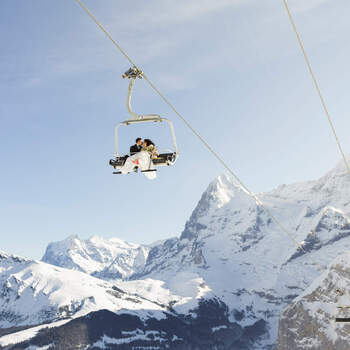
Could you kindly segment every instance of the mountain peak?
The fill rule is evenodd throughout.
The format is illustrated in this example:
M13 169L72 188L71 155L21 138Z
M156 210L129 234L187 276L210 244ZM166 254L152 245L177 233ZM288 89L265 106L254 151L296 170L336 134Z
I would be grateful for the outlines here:
M234 200L234 205L240 206L245 205L249 206L255 203L241 186L236 184L231 177L224 175L220 175L211 182L199 201L190 218L187 222L181 236L181 239L192 239L197 236L198 232L206 226L200 222L200 219L206 217L214 215L219 210L227 205Z
M215 200L217 208L220 208L229 202L234 195L235 185L233 181L233 179L226 175L220 175L209 185L207 190L206 192L210 193L211 198L214 203Z
M232 179L225 175L220 175L211 182L202 196L192 214L190 218L186 223L185 228L181 235L181 239L192 239L196 236L198 231L203 228L198 222L199 217L207 216L212 211L222 207L230 201L234 194L234 187Z
M0 259L5 259L9 257L9 255L3 251L0 250Z
M81 241L78 235L76 234L71 234L65 239L60 242L62 244L60 245L69 248L67 247L72 247L76 244Z
M5 252L0 250L0 261L2 260L13 259L11 260L21 261L25 261L29 260L23 257L12 254L9 254Z
M246 191L239 185L234 182L233 178L225 174L222 174L214 179L208 186L206 190L203 194L197 206L204 206L208 210L212 209L213 210L219 209L227 204L235 197L247 197Z
M129 243L117 238L111 238L107 239L95 235L86 240L80 240L77 235L72 235L62 241L54 242L49 244L43 257L42 261L58 266L85 272L92 275L108 278L123 278L128 277L143 267L147 258L150 249L141 245Z
M292 260L309 253L312 251L316 251L321 249L324 247L332 245L343 239L346 239L350 237L350 219L346 216L342 210L329 206L327 206L321 210L321 212L315 217L314 226L303 241L304 251L298 249L287 262L293 261Z
M65 241L72 241L76 239L80 240L79 236L77 235L79 234L72 234L66 238Z
M350 184L350 175L346 167L343 158L342 160L338 162L335 166L317 181L319 183L324 186L327 190L334 190L332 189L341 190L348 189L348 188ZM346 159L349 165L350 165L350 156L349 154L346 158Z
M342 158L330 172L331 173L337 173L338 175L342 175L349 174L347 168L343 159ZM347 162L350 166L350 154L349 154L345 156Z

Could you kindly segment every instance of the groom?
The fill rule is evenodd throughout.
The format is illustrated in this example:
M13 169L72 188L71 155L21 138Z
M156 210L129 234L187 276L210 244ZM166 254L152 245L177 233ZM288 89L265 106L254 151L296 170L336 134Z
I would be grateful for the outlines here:
M143 143L142 139L138 137L136 140L136 143L130 147L130 156L134 155L136 153L140 152L142 148L142 143Z

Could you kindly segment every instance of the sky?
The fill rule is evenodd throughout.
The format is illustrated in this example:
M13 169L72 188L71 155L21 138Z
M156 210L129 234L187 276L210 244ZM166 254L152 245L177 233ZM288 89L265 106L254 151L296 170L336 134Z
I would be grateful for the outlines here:
M186 222L208 184L225 170L143 79L136 82L133 98L133 109L140 113L155 113L172 120L175 127L180 156L175 166L159 169L157 180L151 181L138 174L125 176L113 175L108 163L114 152L114 126L128 116L125 104L128 84L120 75L129 68L129 64L74 0L49 1L45 0L1 0L0 8L0 251L41 259L48 242L61 240L74 233L85 239L93 235L120 238L131 242L148 244L158 240L180 235ZM319 178L334 166L341 158L327 120L308 72L281 0L151 0L147 1L85 0L87 6L140 67L252 191L257 193L270 190L279 185ZM346 0L289 0L289 4L345 152L350 153L348 83L350 79L349 60L350 3ZM165 125L145 125L120 129L120 148L126 152L136 137L151 137L161 150L172 147L169 131Z

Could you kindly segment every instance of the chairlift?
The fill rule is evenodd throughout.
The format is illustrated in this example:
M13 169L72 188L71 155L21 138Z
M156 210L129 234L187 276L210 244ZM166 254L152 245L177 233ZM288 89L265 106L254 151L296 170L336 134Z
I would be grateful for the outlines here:
M338 323L350 323L350 306L346 306L342 305L341 306L340 299L345 293L344 290L338 289L337 288L336 292L338 296L338 307L337 305L338 314L335 318L335 322Z
M119 154L118 145L118 129L122 126L129 126L134 125L140 123L160 123L165 122L169 125L171 133L174 149L169 151L165 153L160 153L156 158L152 159L153 164L155 167L164 166L169 166L174 165L178 157L178 151L175 133L173 123L169 120L158 115L154 114L141 115L133 112L131 106L131 100L132 90L135 83L136 78L142 79L143 72L136 67L132 67L126 72L122 75L123 79L126 78L130 79L128 90L127 101L127 109L131 117L120 123L115 127L115 151L114 158L109 161L109 164L115 169L119 169L123 167L127 158L131 155L129 154L123 155L123 156ZM114 174L118 174L121 172L114 172Z

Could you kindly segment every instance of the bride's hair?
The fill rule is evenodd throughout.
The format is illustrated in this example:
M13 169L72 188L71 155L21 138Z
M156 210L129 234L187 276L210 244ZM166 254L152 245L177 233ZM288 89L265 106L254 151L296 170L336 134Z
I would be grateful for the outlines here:
M153 145L154 147L155 145L152 140L148 139L144 139L144 142L146 142L147 146Z

